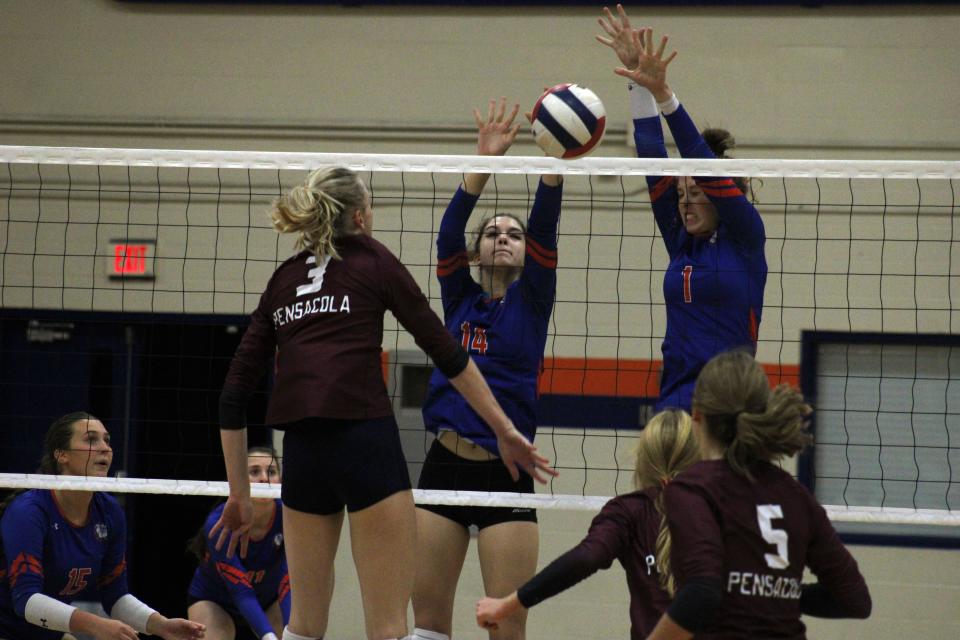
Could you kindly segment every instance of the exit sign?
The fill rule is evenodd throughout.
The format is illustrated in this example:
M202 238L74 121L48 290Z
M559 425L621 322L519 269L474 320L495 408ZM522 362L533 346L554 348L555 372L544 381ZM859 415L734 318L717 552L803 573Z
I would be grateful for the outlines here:
M156 240L116 239L110 241L108 274L111 279L154 279L154 263L156 248Z

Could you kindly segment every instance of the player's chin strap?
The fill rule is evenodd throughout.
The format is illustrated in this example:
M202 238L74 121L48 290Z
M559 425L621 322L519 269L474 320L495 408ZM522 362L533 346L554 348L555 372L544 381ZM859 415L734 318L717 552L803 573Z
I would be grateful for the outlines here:
M147 623L151 615L157 612L153 609L132 595L128 593L117 600L110 612L111 617L127 624L139 633L147 633Z
M63 632L70 632L70 620L77 608L40 593L34 593L26 602L24 615L25 619L32 624L43 628Z

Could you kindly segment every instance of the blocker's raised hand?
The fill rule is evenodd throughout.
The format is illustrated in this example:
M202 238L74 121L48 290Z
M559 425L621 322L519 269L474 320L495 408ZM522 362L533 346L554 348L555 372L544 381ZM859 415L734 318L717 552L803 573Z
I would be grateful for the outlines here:
M605 6L603 10L604 16L598 17L598 23L609 37L595 35L597 41L611 48L625 68L630 69L636 68L643 44L642 35L639 44L634 40L634 32L638 31L631 26L630 21L622 5L618 3L617 7L618 17L614 17L611 11Z
M499 103L495 98L489 101L487 116L485 120L478 109L474 108L474 115L478 130L478 138L477 151L478 155L503 156L515 140L521 125L514 122L519 111L519 104L514 104L508 113L506 97L501 97Z
M662 37L657 48L653 48L653 31L650 27L633 31L632 37L635 45L641 49L636 69L621 68L614 69L616 74L629 78L639 85L648 89L660 103L670 99L672 92L667 84L667 69L669 65L677 55L676 51L671 52L668 56L664 57L664 53L669 39L666 35Z

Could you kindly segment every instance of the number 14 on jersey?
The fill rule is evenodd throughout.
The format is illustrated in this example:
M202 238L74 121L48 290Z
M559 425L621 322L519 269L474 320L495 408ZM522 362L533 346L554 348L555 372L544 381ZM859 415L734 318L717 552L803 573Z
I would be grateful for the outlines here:
M482 327L471 327L470 323L465 321L461 325L461 331L462 335L461 342L461 346L465 351L478 353L480 355L485 355L488 345L486 334L486 329Z

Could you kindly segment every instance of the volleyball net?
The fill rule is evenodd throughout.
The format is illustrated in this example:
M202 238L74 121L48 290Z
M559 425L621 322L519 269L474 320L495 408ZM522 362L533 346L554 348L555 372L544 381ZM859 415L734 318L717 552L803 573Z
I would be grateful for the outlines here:
M249 314L276 266L293 253L293 238L274 233L267 215L271 201L319 166L340 165L358 170L373 194L375 236L401 258L440 314L435 237L446 204L466 172L492 172L471 224L496 211L528 216L540 173L565 174L559 245L558 286L540 380L538 446L562 474L533 496L418 492L420 502L595 510L609 497L632 489L633 445L657 395L665 317L662 282L668 259L651 211L644 175L750 176L766 231L767 279L757 353L771 380L802 386L814 402L816 446L797 469L837 521L960 525L960 342L960 225L957 208L960 162L589 158L567 162L546 158L0 147L0 338L2 346L0 447L5 451L0 487L93 481L33 476L46 426L59 415L82 407L102 418L114 437L115 467L124 477L99 480L112 491L225 496L216 407L220 386ZM383 367L414 481L432 437L423 430L420 410L431 366L405 330L389 314L385 321ZM262 423L268 380L251 405L251 439L270 440Z

